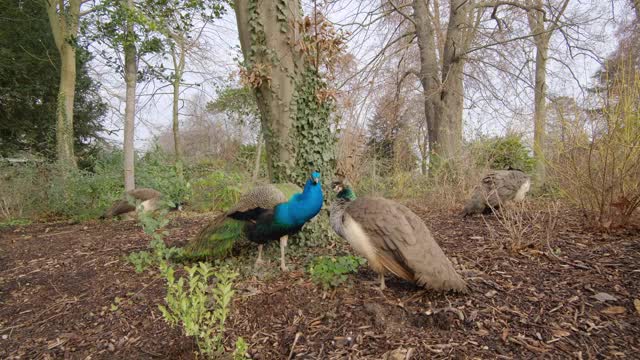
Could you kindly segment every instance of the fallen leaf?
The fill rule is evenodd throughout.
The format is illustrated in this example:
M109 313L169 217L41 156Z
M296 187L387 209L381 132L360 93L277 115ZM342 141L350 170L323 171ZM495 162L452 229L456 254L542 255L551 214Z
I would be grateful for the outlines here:
M634 304L635 308L639 315L640 315L640 299L634 299Z
M510 332L508 328L503 328L502 335L501 337L502 341L506 343Z
M624 307L618 306L613 306L605 308L601 311L603 314L614 315L618 314L622 314L626 312L626 310Z
M491 290L486 293L485 294L486 297L490 298L496 295L497 293L497 291L495 290Z
M571 333L565 330L561 329L553 329L552 331L552 335L555 337L566 337L571 335Z
M617 298L614 296L604 292L599 292L591 297L601 302L612 301L617 301Z

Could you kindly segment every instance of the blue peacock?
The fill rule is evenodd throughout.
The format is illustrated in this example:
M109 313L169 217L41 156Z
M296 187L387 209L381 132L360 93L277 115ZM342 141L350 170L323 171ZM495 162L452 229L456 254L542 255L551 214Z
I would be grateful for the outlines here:
M258 186L245 193L229 211L217 217L204 228L200 232L185 248L185 256L192 258L213 258L225 256L231 251L236 240L244 238L258 244L258 256L255 264L262 264L262 251L263 245L277 239L280 240L281 259L280 264L282 270L286 272L285 253L288 237L300 231L305 224L319 213L323 203L323 196L319 172L314 171L306 182L303 191L299 192L300 188L292 184L273 184Z

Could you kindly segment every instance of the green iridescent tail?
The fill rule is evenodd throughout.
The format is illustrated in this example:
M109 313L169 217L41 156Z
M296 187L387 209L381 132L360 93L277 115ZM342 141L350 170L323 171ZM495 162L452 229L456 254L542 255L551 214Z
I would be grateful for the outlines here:
M221 258L227 256L231 251L236 240L244 238L244 222L228 218L224 214L219 216L201 230L199 234L184 247L184 252L183 257L187 259L206 259Z

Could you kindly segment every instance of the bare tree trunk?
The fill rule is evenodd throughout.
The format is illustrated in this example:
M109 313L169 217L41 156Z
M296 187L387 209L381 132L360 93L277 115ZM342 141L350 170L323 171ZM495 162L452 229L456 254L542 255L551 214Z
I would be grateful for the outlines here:
M136 47L133 38L133 23L127 19L126 30L128 35L124 46L125 58L125 72L126 94L125 120L124 133L124 169L125 191L133 190L135 187L134 156L135 158L134 147L135 113L136 103L137 68ZM133 0L127 0L126 5L129 9L133 8Z
M413 18L420 51L420 77L423 88L423 95L425 99L425 112L429 137L429 149L431 154L444 161L454 160L458 155L462 146L462 121L464 88L463 83L464 55L468 48L477 28L472 3L466 0L451 0L449 21L440 64L437 58L436 39L442 38L442 34L436 34L433 16L430 15L428 4L422 0L413 0Z
M260 169L261 160L262 146L263 141L262 140L262 136L263 135L259 134L256 147L256 153L254 169L252 177L252 181L255 183L256 182L259 175Z
M529 25L536 47L536 60L534 94L534 142L533 144L534 156L536 162L535 175L537 186L543 187L546 180L546 166L544 153L546 116L546 98L547 94L546 77L546 66L548 57L549 43L552 33L557 29L562 15L566 9L570 0L563 0L557 8L558 10L551 19L549 26L545 26L545 14L542 9L543 5L542 0L530 0L533 5L539 10L532 9L527 12L527 17Z
M538 184L543 185L545 181L546 173L545 157L544 153L546 116L546 97L547 93L546 78L546 66L548 50L548 38L547 41L537 41L535 76L534 109L534 144L533 142L534 157L536 161L536 166L535 171Z
M179 128L179 106L180 88L185 62L185 54L186 50L182 44L180 44L181 48L180 53L176 54L175 44L171 49L174 66L173 92L172 113L172 128L174 140L174 151L176 172L179 180L181 183L184 179L184 175L182 153L182 149Z
M236 13L241 45L246 65L250 67L256 64L261 64L269 67L269 80L263 81L261 85L254 89L261 116L262 128L267 154L268 171L270 179L275 182L289 180L287 174L291 172L295 164L295 137L289 136L293 123L292 116L296 111L293 97L297 76L296 67L300 65L302 60L295 48L294 40L291 36L292 31L283 31L283 26L292 27L299 19L299 11L300 5L298 0L286 0L287 15L294 18L286 19L284 24L278 20L280 16L278 9L280 2L276 1L264 1L252 2L248 0L236 0L234 8ZM272 54L278 54L278 60L276 65L272 65ZM257 47L264 47L270 51L263 51Z
M439 98L439 75L436 52L435 35L434 29L428 15L428 6L426 2L421 0L414 0L413 4L415 28L418 41L420 56L420 80L423 88L423 92L429 147L430 153L435 153L439 143L440 125L440 117L438 114L441 112Z
M61 59L60 78L56 116L56 145L58 161L66 166L77 167L74 152L74 140L73 117L76 77L76 50L73 43L78 32L81 0L70 0L66 8L57 8L61 4L54 1L44 0L55 43Z

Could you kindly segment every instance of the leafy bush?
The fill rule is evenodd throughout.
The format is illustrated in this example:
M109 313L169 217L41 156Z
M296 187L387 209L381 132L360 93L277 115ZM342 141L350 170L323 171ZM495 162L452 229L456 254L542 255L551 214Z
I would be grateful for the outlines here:
M233 172L226 172L221 170L217 170L204 177L193 181L193 189L192 204L195 209L203 211L220 210L227 210L237 202L242 193L242 190L239 184L242 184L244 180L241 174Z
M201 262L191 267L184 267L188 277L181 277L176 281L174 268L165 263L161 264L161 271L167 282L166 306L159 305L160 310L166 322L173 327L180 325L185 335L194 337L200 351L199 355L209 358L220 356L224 353L223 340L225 325L234 291L232 288L233 282L237 274L225 268L216 271L206 263ZM239 348L235 353L236 357L246 352L246 345L242 339L235 344ZM209 281L214 276L217 280L211 291ZM213 304L210 305L209 292L213 298Z
M531 172L534 168L535 162L529 151L523 143L521 137L517 135L509 135L502 137L497 137L479 140L471 144L471 151L475 154L477 163L481 166L488 165L489 168L496 169L506 169L510 167L516 169L526 172Z
M107 208L112 205L113 201L121 197L123 190L123 183L122 174L113 172L113 167L108 166L102 167L97 163L95 173L83 170L66 168L55 165L51 166L47 191L47 210L53 214L81 220L98 217Z
M314 260L310 265L308 270L313 281L327 289L331 287L336 287L344 283L348 278L348 274L356 272L360 266L364 264L366 260L356 256L344 256L332 257L322 256Z
M171 156L163 151L159 147L155 147L152 151L147 152L136 164L136 181L137 187L149 187L157 190L163 194L165 199L177 204L181 204L189 200L191 196L191 187L189 182L179 176Z

